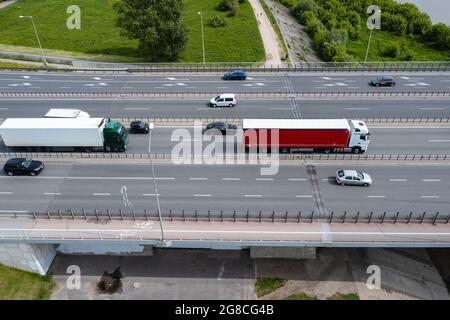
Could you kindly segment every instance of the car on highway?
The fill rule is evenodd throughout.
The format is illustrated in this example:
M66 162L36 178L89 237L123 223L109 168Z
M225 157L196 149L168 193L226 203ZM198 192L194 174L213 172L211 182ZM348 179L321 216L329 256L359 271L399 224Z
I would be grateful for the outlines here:
M135 120L130 123L130 126L129 133L141 133L145 134L149 133L150 129L150 128L149 124L143 121L139 120Z
M223 134L227 134L227 132L234 132L237 130L237 126L235 125L223 122L213 122L215 123L211 123L206 126L206 131L211 130L217 130L221 132Z
M372 178L367 173L363 173L357 170L338 170L336 173L336 182L342 186L347 185L356 185L369 187L372 183Z
M370 81L369 85L377 87L383 86L387 86L392 87L396 85L396 82L394 77L388 76L379 76L381 77L377 77L377 79Z
M44 165L41 161L37 161L27 158L12 158L7 161L4 166L4 172L10 176L17 175L29 175L34 176L39 174L44 169Z
M235 94L228 93L224 93L210 99L209 104L212 108L219 107L229 107L231 108L235 106L237 102L236 99Z
M246 80L247 76L247 74L245 71L241 70L233 70L235 71L227 72L225 73L222 78L224 80Z

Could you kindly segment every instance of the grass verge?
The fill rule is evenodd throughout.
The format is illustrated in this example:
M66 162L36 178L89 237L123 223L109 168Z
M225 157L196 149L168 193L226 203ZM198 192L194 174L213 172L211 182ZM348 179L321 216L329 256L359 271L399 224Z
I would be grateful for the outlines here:
M279 279L274 278L276 279L257 279L255 286L256 288L256 294L258 298L267 295L284 286L287 282L287 280Z
M40 275L0 265L0 300L45 300L49 299L52 290L55 286L55 284L50 276L40 276Z
M343 294L343 293L338 292L333 295L327 298L327 300L360 300L359 295L354 293Z
M309 295L305 293L297 293L288 296L283 299L284 300L319 300L319 298L317 296L313 295Z
M66 12L67 8L74 3L70 0L39 0L18 0L16 3L0 10L0 50L28 53L38 53L36 37L30 19L19 19L20 15L33 15L41 42L47 55L110 62L146 62L146 58L141 56L137 50L137 41L128 39L120 35L120 31L115 25L116 14L112 7L112 0L78 0L76 4L81 8L81 29L69 30L66 25L66 21L69 16ZM183 18L189 31L186 49L180 57L179 62L199 62L203 61L202 52L201 27L199 11L203 11L206 57L206 62L254 62L264 60L264 49L262 41L251 5L247 1L240 5L240 9L235 17L227 17L225 13L215 10L220 0L186 0ZM227 27L217 28L210 27L207 23L210 18L215 15L225 17L227 23Z

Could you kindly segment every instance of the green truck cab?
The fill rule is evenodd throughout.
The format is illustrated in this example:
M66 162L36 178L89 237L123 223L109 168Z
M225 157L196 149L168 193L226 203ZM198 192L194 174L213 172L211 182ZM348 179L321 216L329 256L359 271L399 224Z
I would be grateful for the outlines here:
M104 148L114 151L118 151L122 152L126 150L128 146L129 142L128 132L124 125L120 122L109 119L107 119L105 126L103 130L104 142Z

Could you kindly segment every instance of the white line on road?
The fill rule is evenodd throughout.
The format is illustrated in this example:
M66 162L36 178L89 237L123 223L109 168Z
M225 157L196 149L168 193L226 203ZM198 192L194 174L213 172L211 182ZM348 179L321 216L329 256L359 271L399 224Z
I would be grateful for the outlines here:
M254 180L259 181L272 181L275 179L273 178L257 178Z
M222 178L223 181L238 181L241 179L239 178Z
M13 194L13 192L0 192L0 195L9 195Z
M422 179L423 182L439 182L442 180L438 179Z
M450 140L428 140L428 142L436 143L445 142L450 142Z
M305 181L308 179L304 178L290 178L287 180L292 181Z
M8 108L0 108L0 111L4 111L9 109Z
M195 194L192 196L197 197L210 197L213 195L207 194Z
M208 180L208 178L197 178L193 177L195 178L189 178L189 180L202 180L200 181Z
M261 198L264 196L262 195L245 195L245 197L251 198L255 197L256 198Z
M108 193L93 193L94 196L109 196L112 194Z
M439 196L421 196L421 198L439 198Z
M447 108L441 108L427 107L429 108L424 107L422 108L418 108L421 110L444 110Z
M312 195L296 195L296 198L312 198Z
M153 193L151 194L143 194L141 195L145 197L146 196L155 196L157 195ZM159 196L160 196L159 192L158 195Z
M42 193L45 195L61 195L61 193Z
M389 179L389 181L394 182L404 182L409 180L407 179Z
M385 198L385 196L366 196L369 198Z

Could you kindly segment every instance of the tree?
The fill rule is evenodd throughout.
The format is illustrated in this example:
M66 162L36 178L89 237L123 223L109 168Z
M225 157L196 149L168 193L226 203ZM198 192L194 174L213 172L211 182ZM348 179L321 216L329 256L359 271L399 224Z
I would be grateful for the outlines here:
M167 60L175 60L186 45L187 37L187 30L183 23L181 18L184 7L183 0L141 0L137 1L133 0L116 0L113 6L118 14L116 25L122 29L121 34L131 39L135 39L139 41L139 49L143 55L149 55L150 61Z
M450 49L450 27L443 23L436 23L432 28L428 35L429 40L436 43L436 46L441 49Z
M408 24L406 19L403 16L394 14L386 13L384 13L381 20L382 26L381 25L382 30L389 31L393 32L399 35L402 35L406 33Z

